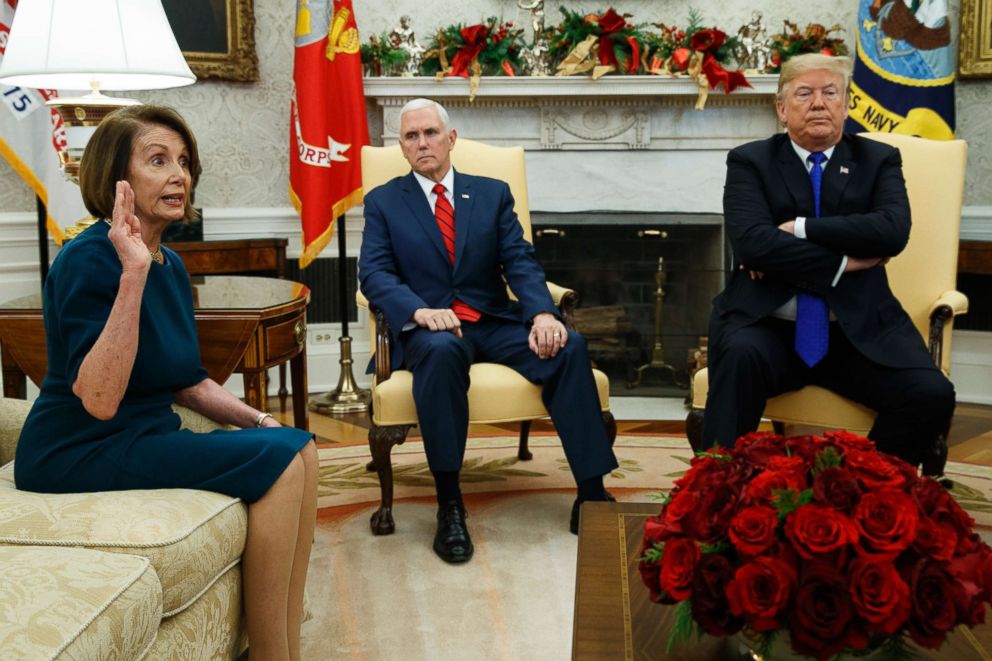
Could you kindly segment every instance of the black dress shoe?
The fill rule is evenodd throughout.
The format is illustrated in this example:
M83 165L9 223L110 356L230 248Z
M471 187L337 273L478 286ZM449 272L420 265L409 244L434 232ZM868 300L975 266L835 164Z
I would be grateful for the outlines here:
M434 539L433 548L436 554L446 562L456 564L466 562L473 556L474 548L465 522L466 514L463 506L458 501L450 501L439 506L437 517L437 531Z
M569 529L572 534L578 534L579 526L580 507L582 502L595 501L605 501L614 502L617 500L608 491L604 490L601 497L590 499L581 502L577 499L574 501L570 516Z

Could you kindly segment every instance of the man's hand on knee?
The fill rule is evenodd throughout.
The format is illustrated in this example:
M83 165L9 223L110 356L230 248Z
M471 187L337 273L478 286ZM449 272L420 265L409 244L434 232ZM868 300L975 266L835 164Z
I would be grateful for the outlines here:
M529 336L529 348L542 359L554 357L567 342L568 334L563 324L551 314L546 312L535 315L532 321L532 326Z
M460 321L451 309L440 309L420 308L415 311L413 317L413 321L421 327L426 328L432 331L450 331L460 338L462 337L461 325Z

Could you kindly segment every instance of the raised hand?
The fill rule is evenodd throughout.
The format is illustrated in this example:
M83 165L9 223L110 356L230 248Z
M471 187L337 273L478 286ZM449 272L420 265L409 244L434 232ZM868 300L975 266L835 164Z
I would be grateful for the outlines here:
M111 226L108 235L118 255L124 271L147 272L152 261L149 249L142 239L140 221L135 214L134 193L128 181L118 181L116 185L115 201L112 216Z

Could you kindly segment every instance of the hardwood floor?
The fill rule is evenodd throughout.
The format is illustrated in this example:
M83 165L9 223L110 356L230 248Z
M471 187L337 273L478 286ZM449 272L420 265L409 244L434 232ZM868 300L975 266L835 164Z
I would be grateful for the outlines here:
M949 458L954 461L992 466L992 405L960 404L956 408L949 437ZM366 442L369 423L367 413L349 414L333 417L310 412L310 429L316 433L321 444ZM618 421L618 433L657 434L682 434L685 430L684 420L657 421L629 421ZM500 434L517 434L517 424L499 425L473 425L469 434L483 435ZM280 413L278 398L272 397L270 401L270 411L283 422L291 424L291 411ZM551 421L536 421L531 430L536 433L554 430ZM419 433L415 427L411 432L412 437Z

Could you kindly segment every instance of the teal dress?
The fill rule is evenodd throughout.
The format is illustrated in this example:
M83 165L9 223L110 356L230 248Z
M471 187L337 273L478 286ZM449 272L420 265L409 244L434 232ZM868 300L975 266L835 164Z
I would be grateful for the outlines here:
M262 497L313 435L291 427L216 431L203 435L180 429L180 419L172 410L176 392L208 378L200 363L189 277L178 255L164 247L165 264L151 264L141 303L138 349L128 386L115 416L103 422L89 415L71 389L81 364L105 326L118 291L122 267L108 235L109 225L100 221L63 247L50 269L43 298L49 369L20 436L14 468L17 489L55 493L168 488L193 488L225 493L252 503Z

